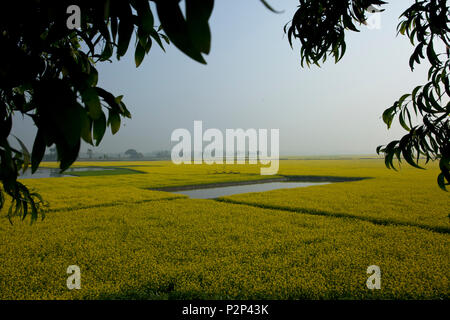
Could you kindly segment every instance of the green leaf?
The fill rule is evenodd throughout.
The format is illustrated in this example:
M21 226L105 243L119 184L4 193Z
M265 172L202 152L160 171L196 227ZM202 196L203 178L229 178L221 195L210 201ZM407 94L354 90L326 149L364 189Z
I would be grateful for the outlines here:
M443 173L441 173L438 175L437 182L440 188L444 191L448 192L447 188L446 187L445 177Z
M91 66L88 80L89 86L94 87L97 85L98 81L98 73L96 69L92 67Z
M410 131L410 130L409 126L406 123L404 117L404 112L400 112L399 115L399 121L401 125L406 131Z
M139 67L143 60L145 56L146 52L145 48L142 47L140 43L141 42L138 42L136 47L135 56L135 61L136 67Z
M207 64L201 53L193 43L189 32L187 23L185 20L177 1L158 1L156 4L158 15L162 26L166 34L174 45L189 57L203 64Z
M397 29L400 34L404 35L407 27L408 25L408 21L404 21L402 22L398 25Z
M96 143L94 144L97 146L99 145L105 133L106 127L106 118L103 112L102 112L100 117L93 122L93 133L94 139Z
M23 172L25 172L27 170L30 163L30 158L31 158L28 150L24 144L20 139L15 136L14 136L20 145L21 146L21 150L23 157L24 162L23 163Z
M391 168L395 170L396 170L395 166L393 164L393 159L396 154L396 147L399 142L400 141L396 140L391 142L385 147L384 151L385 155L385 164L387 168ZM397 157L399 160L399 156L397 153Z
M83 101L86 105L88 110L89 116L93 119L97 119L99 118L101 113L102 113L100 100L96 89L92 87L90 87L83 91L81 96Z
M351 17L347 14L344 14L343 17L343 23L344 27L350 30L355 32L359 32L359 30L357 28L354 24Z
M157 42L161 49L165 52L165 49L162 42L160 38L160 34L158 34L158 32L153 29L150 33L150 36Z
M407 148L403 149L402 148L402 153L403 157L408 164L418 169L425 169L421 167L414 161L413 156L410 149L405 149Z
M111 33L114 44L116 41L118 30L118 18L114 16L111 16Z
M383 146L381 145L376 148L376 153L379 154L380 154L380 153L382 150Z
M104 5L104 12L103 17L104 19L108 19L110 15L110 0L105 0Z
M393 104L395 105L387 109L383 112L382 118L385 124L387 125L388 129L390 128L393 120L395 110L397 109L397 104Z
M120 14L120 20L118 28L118 40L117 55L118 59L126 54L132 35L134 29L134 25L132 17L131 9L128 3L124 3L121 7L124 11Z
M46 147L43 130L42 129L38 129L33 146L32 151L31 157L32 173L36 172L37 169L45 153Z
M131 119L131 115L125 104L122 102L120 102L121 110L121 115L123 116Z
M56 145L58 154L58 158L60 162L60 166L61 172L65 171L67 169L75 162L78 157L80 148L80 139L78 139L77 143L74 145L69 145L66 143L62 142L58 142Z
M209 26L208 21L211 15L214 5L214 0L186 0L186 20L189 34L192 42L195 48L200 52L207 54L210 52L211 40L211 35Z
M150 50L152 45L152 41L151 38L148 38L148 40L145 46L145 53L147 53L148 54Z
M134 5L133 5L135 8L137 12L138 16L140 20L140 23L144 31L148 34L153 30L154 22L154 18L151 10L148 1L136 1Z
M136 36L138 41L136 42L139 43L142 47L146 47L147 41L150 39L149 34L143 31L142 27L141 27L137 29L137 34Z
M120 104L121 103L124 96L122 95L118 95L120 96L115 97L115 99L114 99L117 104Z
M266 0L260 0L265 7L271 11L275 13L282 13L285 11L278 11L274 9L270 6Z
M68 105L55 111L53 116L53 120L57 130L58 139L63 139L67 143L69 147L78 145L80 140L81 134L81 113L85 110L78 104L73 105Z
M119 114L110 110L109 112L108 123L110 125L112 134L114 135L115 134L119 131L121 122L121 119Z
M101 61L105 61L111 58L111 57L113 53L113 49L111 44L110 43L106 43L103 51L101 55Z
M436 54L434 48L432 40L428 43L427 47L426 52L429 62L433 65L437 65L440 63L439 59Z
M117 102L117 100L121 100L123 96L115 97L109 92L99 87L96 87L97 92L102 99L108 104L110 108L117 110L122 110L122 108L119 102Z
M92 145L93 145L92 136L92 120L88 117L87 113L83 108L83 110L80 114L81 134L81 138L86 142Z
M401 107L404 101L410 96L412 95L410 94L404 94L398 101L398 106Z

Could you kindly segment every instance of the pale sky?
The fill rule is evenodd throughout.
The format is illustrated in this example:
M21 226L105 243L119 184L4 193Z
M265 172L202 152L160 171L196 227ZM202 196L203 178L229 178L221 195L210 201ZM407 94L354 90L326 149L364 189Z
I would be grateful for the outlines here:
M298 4L297 0L269 0L276 9L284 10L284 14L275 14L269 11L257 0L217 0L210 22L212 33L212 47L205 66L191 60L173 46L168 46L165 54L156 44L139 68L135 69L133 51L119 62L99 64L99 85L117 95L124 95L124 101L133 115L114 137L108 131L100 147L92 148L99 153L118 153L133 148L144 153L157 150L170 150L175 144L170 141L172 130L184 127L192 132L194 120L202 120L204 128L236 129L280 129L280 151L282 155L374 154L376 147L404 134L398 125L388 131L381 119L382 112L401 96L426 81L427 65L420 66L412 73L407 65L413 48L405 37L396 35L397 18L413 1L392 1L381 15L380 29L370 30L363 26L360 33L347 32L347 54L336 66L331 59L321 67L301 68L298 44L292 51L282 28L292 17ZM13 133L25 141L31 150L35 130L31 121L16 121ZM93 147L83 144L81 152Z

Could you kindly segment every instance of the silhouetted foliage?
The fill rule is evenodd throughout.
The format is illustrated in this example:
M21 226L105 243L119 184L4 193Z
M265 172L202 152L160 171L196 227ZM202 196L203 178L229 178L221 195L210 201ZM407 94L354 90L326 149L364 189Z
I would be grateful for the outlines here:
M426 58L431 65L428 74L428 82L415 88L412 93L404 95L383 113L383 119L389 128L396 116L401 125L408 133L399 140L393 141L386 146L378 147L377 152L385 153L385 160L387 168L394 168L393 160L395 156L401 162L401 155L408 164L417 168L421 168L419 162L421 156L425 157L427 162L432 159L438 160L441 172L438 177L438 184L444 191L450 180L450 85L449 81L450 59L450 45L449 8L445 0L418 1L402 14L398 30L400 34L408 36L415 49L409 61L410 68L414 71L414 65L419 64ZM423 124L415 124L411 118L411 114L418 115L423 119ZM445 52L435 52L438 46L445 47Z
M136 35L135 52L135 65L139 66L155 41L163 49L163 41L170 41L154 24L154 18L148 1L143 0L101 1L76 0L46 1L29 0L25 1L3 1L0 6L0 46L1 50L0 69L0 179L3 184L0 200L0 209L5 205L4 192L13 198L8 217L21 214L24 219L31 212L32 221L36 220L42 199L35 193L31 192L17 180L19 170L26 170L31 164L31 171L36 171L44 155L46 148L55 144L61 171L67 169L78 157L81 139L92 145L99 145L108 126L114 135L120 128L121 117L132 117L120 96L116 96L98 86L98 73L94 65L100 61L110 61L114 55L119 60L128 50L132 36ZM20 140L21 151L14 149L8 141L12 125L12 113L19 113L31 118L38 129L31 154ZM68 17L67 10L70 5L78 5L81 10L81 25L79 29L69 29L66 25ZM160 19L167 26L172 26L172 17ZM167 7L158 3L158 10ZM196 20L204 21L205 17L201 16Z
M128 149L125 153L129 158L134 159L141 159L143 158L143 154L138 152L134 149Z
M430 0L420 1L416 0L401 16L398 32L403 35L407 35L415 48L409 62L411 69L426 58L431 65L428 75L428 82L424 85L416 87L411 93L404 95L383 113L383 119L389 129L396 116L401 126L409 133L399 140L393 141L386 146L377 147L377 153L384 153L386 166L394 169L394 157L400 162L403 158L408 164L421 169L419 162L421 157L425 157L427 162L431 160L439 160L441 172L438 177L438 184L444 191L450 180L450 124L449 119L450 103L449 71L450 67L449 8L446 0ZM359 32L357 25L365 24L367 20L367 8L385 4L383 0L301 0L292 22L284 27L291 45L295 38L301 42L301 65L319 65L327 60L327 56L332 56L336 63L343 57L346 50L345 31ZM411 113L422 119L423 124L414 124ZM439 53L435 51L438 46L446 48L445 52Z

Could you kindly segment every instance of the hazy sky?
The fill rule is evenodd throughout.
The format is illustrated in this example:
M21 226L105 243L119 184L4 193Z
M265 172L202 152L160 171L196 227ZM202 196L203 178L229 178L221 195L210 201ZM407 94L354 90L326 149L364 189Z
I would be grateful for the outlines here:
M257 0L217 0L210 22L212 31L212 47L205 66L191 60L173 46L166 47L166 54L155 44L141 66L135 69L133 51L118 62L98 64L100 76L99 85L117 95L124 94L124 101L133 115L114 137L108 131L100 147L94 148L95 152L117 153L133 147L141 152L169 149L176 144L170 142L171 132L177 128L186 128L193 132L193 120L202 120L204 129L253 128L280 129L280 153L286 155L348 154L374 153L377 146L404 134L397 126L388 132L381 119L382 112L404 93L410 92L416 85L424 83L426 79L427 65L421 66L412 73L409 68L408 61L413 48L404 36L395 37L399 14L414 1L392 1L381 16L381 29L370 30L363 26L360 33L347 33L347 53L337 66L330 60L321 68L301 69L299 59L299 45L291 49L282 28L292 17L298 4L297 0L269 1L276 9L285 10L283 14L275 14L269 11ZM31 146L35 132L31 121L18 121L13 132ZM85 152L89 145L83 144L81 152Z

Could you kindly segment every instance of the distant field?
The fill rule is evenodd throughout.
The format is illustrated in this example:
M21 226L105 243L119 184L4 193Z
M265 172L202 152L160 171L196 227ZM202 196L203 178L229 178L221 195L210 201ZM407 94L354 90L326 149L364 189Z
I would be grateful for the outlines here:
M114 167L139 171L143 174L122 174L22 180L25 184L39 191L50 204L45 219L32 225L15 220L12 227L5 217L0 222L0 299L177 299L181 298L238 299L433 299L450 297L450 253L449 194L441 191L436 185L437 168L433 163L424 171L405 167L398 172L386 169L382 160L375 159L291 160L281 161L279 175L304 175L370 178L360 181L335 183L327 185L236 195L216 200L193 200L173 193L148 190L152 188L274 178L259 176L259 167L251 165L196 165L176 166L169 162L76 162L76 166ZM366 289L366 270L369 265L379 265L382 272L382 289L373 291ZM82 290L69 291L66 287L67 265L79 265L82 273ZM44 163L50 168L56 164Z
M109 170L96 170L86 171L70 172L70 175L79 176L79 177L96 176L117 175L134 174L138 174L142 173L142 172L128 168L123 168L117 167L119 168L113 168Z

